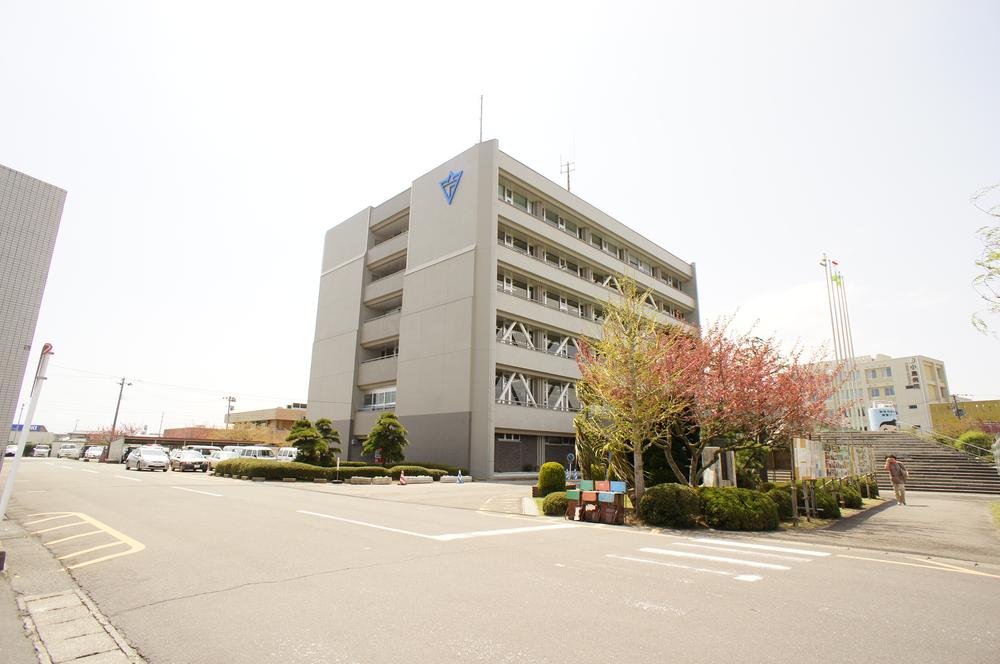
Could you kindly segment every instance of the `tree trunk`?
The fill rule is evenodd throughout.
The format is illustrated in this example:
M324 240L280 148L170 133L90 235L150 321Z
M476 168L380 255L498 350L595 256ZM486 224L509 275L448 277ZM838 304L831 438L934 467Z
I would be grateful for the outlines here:
M633 504L634 508L637 512L640 501L645 489L644 473L642 449L641 441L637 443L633 442L634 448L633 456L634 474L634 482L635 500Z

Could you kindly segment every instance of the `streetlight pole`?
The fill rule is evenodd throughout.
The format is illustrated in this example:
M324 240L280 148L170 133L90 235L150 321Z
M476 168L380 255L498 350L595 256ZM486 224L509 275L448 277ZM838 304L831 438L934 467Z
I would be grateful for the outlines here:
M229 427L230 414L233 409L233 404L236 400L236 398L232 396L227 396L222 398L227 402L227 408L224 421L224 425L227 430Z
M119 383L120 389L117 402L110 436L112 442L115 436L117 422L119 414L121 401L122 399L124 386L131 386L133 383L126 383L126 379L124 376Z

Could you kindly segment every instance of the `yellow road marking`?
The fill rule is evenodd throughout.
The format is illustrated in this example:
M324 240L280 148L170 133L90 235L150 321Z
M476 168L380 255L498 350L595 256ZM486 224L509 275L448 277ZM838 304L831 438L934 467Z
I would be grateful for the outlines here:
M77 526L85 524L83 521L79 521L71 523L53 527L39 530L35 531L28 531L32 534L36 534L36 535L62 529Z
M50 546L68 541L79 538L95 534L103 533L103 530L95 530L91 531L66 537L59 539L51 541L45 542L46 546Z
M936 563L932 565L887 560L855 556L841 554L837 554L839 557L883 563L924 568L941 571L982 576L1000 579L1000 575L995 575L941 563Z
M76 557L90 552L124 544L124 542L116 541L117 542L108 543L61 556L56 559L63 560Z
M36 520L29 522L24 523L23 526L28 526L49 521L68 517L74 515L71 513L60 513L56 516L50 516L46 518ZM38 514L33 514L28 516L40 516L44 514L53 514L51 513L40 513Z
M83 513L71 512L61 512L57 513L40 513L27 515L31 517L47 517L31 523L40 523L44 521L72 516L81 520L74 523L33 532L35 534L57 529L87 523L94 527L98 530L55 541L57 542L102 532L116 539L117 541L70 554L57 558L61 560L76 557L94 551L122 544L129 546L128 550L115 553L67 566L68 570L75 569L142 551L146 548L144 544L102 523ZM49 541L48 545L55 543Z

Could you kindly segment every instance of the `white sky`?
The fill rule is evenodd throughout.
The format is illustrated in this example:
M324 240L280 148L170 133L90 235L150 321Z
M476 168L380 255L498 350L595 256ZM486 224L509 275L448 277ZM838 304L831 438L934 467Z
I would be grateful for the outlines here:
M973 331L968 319L980 307L970 285L981 246L973 232L990 220L968 203L972 192L1000 180L999 6L996 2L547 3L367 3L51 2L6 0L0 14L0 162L69 191L27 374L31 375L43 340L56 349L36 420L56 431L111 425L120 375L129 377L119 421L160 428L222 422L226 394L236 395L238 411L306 400L323 232L339 221L404 189L418 176L477 141L480 92L486 95L484 132L512 156L559 182L559 157L574 157L573 191L686 260L697 261L703 321L739 311L738 323L813 346L828 341L829 329L819 256L825 251L839 261L847 283L857 353L925 354L945 361L953 392L1000 398L1000 344Z

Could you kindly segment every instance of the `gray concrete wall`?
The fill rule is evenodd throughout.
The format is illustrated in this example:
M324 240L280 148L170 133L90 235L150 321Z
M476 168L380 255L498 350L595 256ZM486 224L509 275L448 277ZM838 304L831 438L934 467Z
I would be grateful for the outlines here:
M359 393L356 387L358 355L357 351L362 306L361 299L364 277L364 259L368 244L371 207L328 230L325 240L310 377L307 416L312 420L325 417L335 422L350 422ZM339 430L345 437L349 426Z

